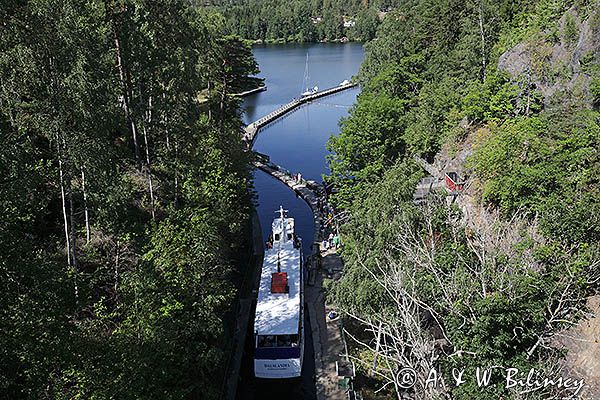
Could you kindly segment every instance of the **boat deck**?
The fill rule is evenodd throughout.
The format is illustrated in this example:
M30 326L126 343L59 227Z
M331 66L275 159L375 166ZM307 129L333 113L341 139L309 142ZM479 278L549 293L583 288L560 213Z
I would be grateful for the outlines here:
M301 250L294 248L292 240L280 244L276 243L274 248L265 251L257 303L254 330L259 335L278 335L298 333L298 329L300 320L301 296ZM288 277L289 293L271 293L271 280L272 274L278 272L278 260L280 264L280 272L287 272Z

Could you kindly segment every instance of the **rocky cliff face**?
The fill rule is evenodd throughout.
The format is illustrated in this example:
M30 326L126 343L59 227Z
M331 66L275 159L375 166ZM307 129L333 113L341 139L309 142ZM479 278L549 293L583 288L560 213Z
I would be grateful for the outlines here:
M541 93L546 109L576 105L590 108L594 106L594 93L591 89L592 81L600 79L600 6L584 18L573 6L562 16L554 30L544 32L529 38L505 52L499 59L498 68L509 73L513 79L522 86L529 85ZM563 378L584 379L586 385L578 398L585 399L600 399L600 296L593 296L588 299L588 309L585 317L578 324L555 335L552 343L555 347L566 351L566 356L561 362Z
M589 87L594 79L600 80L600 0L598 6L585 15L574 6L564 13L554 28L534 35L521 42L501 55L498 62L498 69L509 73L513 81L521 87L519 102L535 101L531 97L533 91L540 92L546 109L576 107L592 107L594 102L593 94ZM453 171L463 178L470 173L465 168L465 161L472 153L473 144L477 136L489 134L486 127L472 126L465 118L456 128L464 132L462 143L447 143L435 157L433 165L440 173L439 179L443 179L443 173ZM522 105L521 109L528 113L530 108Z
M561 17L556 28L533 36L515 46L501 55L498 65L499 69L508 72L514 80L524 85L533 85L543 95L545 107L550 108L574 101L585 106L591 107L593 100L590 91L590 84L594 74L594 67L600 63L600 11L596 9L585 17L580 15L574 6Z
M581 399L600 399L600 296L593 296L588 299L587 306L587 318L582 319L577 325L556 334L552 344L558 348L566 351L565 359L561 362L564 377L575 377L578 379L583 379L586 385L582 391L581 395Z

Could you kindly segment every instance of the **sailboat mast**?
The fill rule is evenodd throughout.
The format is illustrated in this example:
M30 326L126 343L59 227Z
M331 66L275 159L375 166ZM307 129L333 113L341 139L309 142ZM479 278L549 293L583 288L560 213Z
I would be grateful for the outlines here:
M306 89L305 91L301 93L302 97L307 96L315 93L318 91L318 87L316 86L312 89L308 87L308 82L310 78L309 71L309 55L307 50L306 62L304 80L303 85Z
M308 83L310 78L309 73L309 57L308 50L306 54L305 73L304 71L303 90L305 87L308 92Z

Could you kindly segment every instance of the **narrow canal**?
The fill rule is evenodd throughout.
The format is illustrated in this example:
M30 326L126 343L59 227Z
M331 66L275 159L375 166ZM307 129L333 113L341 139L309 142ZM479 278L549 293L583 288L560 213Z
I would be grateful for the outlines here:
M246 98L243 104L245 122L249 123L270 112L299 95L308 87L318 86L319 90L335 86L357 73L363 58L362 45L354 43L345 44L334 43L330 44L290 45L273 45L255 46L253 50L261 71L259 76L264 77L268 90ZM331 135L339 132L338 120L347 115L349 109L356 99L359 89L354 88L335 95L320 99L302 107L262 130L259 134L254 146L255 150L268 155L272 161L294 173L301 173L304 178L321 182L321 175L327 173L326 142ZM249 329L240 373L241 377L236 397L240 400L267 399L306 400L316 399L314 351L308 314L305 314L306 347L301 381L289 382L276 382L253 379L251 352L252 348L252 324ZM257 209L264 237L268 237L272 219L280 205L289 210L289 216L295 218L297 232L304 240L304 254L309 254L314 231L312 215L308 206L287 187L261 171L255 171L254 185L257 196ZM308 79L304 79L308 55ZM253 321L253 310L250 325Z

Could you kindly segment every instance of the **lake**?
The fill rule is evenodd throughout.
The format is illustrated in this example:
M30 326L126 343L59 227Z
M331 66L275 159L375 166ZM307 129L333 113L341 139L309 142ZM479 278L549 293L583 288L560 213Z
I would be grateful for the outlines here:
M362 45L357 43L323 43L319 44L262 45L253 47L253 51L261 71L259 76L264 78L268 90L246 98L243 105L245 123L249 123L272 111L296 97L308 87L318 86L320 90L336 86L345 79L349 79L357 73L364 55ZM326 143L330 136L339 133L339 120L347 115L359 92L357 87L307 104L259 132L253 149L269 156L272 161L294 173L299 172L307 179L322 181L322 175L328 172L326 160ZM298 233L303 239L308 252L313 235L313 222L309 207L288 188L261 171L256 171L254 184L258 197L257 209L260 219L264 237L268 237L271 221L280 205L289 210L289 216L296 219ZM309 75L308 84L303 84L306 66L307 54Z
M322 43L316 44L258 45L252 49L261 71L258 76L264 78L268 90L245 98L242 105L244 121L249 124L295 98L308 88L318 86L320 90L336 86L357 73L364 56L362 45L355 43ZM272 161L294 173L301 173L304 178L321 182L323 174L328 172L326 143L330 136L339 133L339 120L347 115L359 92L357 87L337 94L314 101L301 107L260 131L254 145L254 150L269 156ZM256 171L254 177L254 187L257 195L256 204L264 239L268 237L272 220L280 205L289 210L288 215L296 219L296 232L303 238L305 254L310 254L310 247L314 232L312 213L306 203L295 195L293 191L278 181L261 171ZM312 336L307 333L302 378L296 383L264 381L253 378L251 358L248 353L244 355L237 398L241 400L260 399L316 399L314 379L315 369ZM305 317L305 330L310 331L310 321ZM252 347L251 332L250 328L247 349Z

